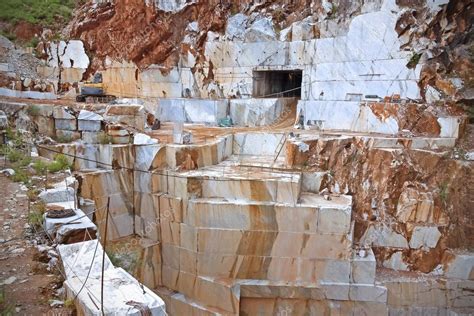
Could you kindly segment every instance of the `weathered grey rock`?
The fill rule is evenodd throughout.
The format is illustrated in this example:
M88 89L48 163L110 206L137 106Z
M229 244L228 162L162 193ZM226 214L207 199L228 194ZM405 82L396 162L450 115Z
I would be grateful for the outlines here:
M160 10L167 12L176 12L180 11L189 5L196 2L196 0L154 0L156 7Z
M229 40L233 40L238 39L243 40L243 36L245 32L246 28L246 24L248 20L248 16L245 16L247 15L241 13L237 13L229 18L227 21L227 24L225 32L226 38Z
M15 276L10 276L12 277L9 277L3 281L1 283L0 281L0 285L9 285L14 283L17 279Z
M4 169L0 171L0 173L1 173L8 176L12 176L16 173L15 172L13 169L9 168L5 169Z
M8 118L4 111L0 111L0 130L2 129L6 129L8 126Z
M249 26L245 32L244 37L244 42L261 42L265 41L276 40L276 34L274 29L272 20L270 18L262 17L256 20Z
M95 144L99 143L99 138L100 132L94 132L82 131L82 141L86 144Z
M312 16L310 16L300 21L294 22L291 27L292 28L291 33L291 40L294 41L301 41L310 40L314 38L316 34L314 33L315 28Z
M73 115L75 114L67 108L62 106L55 106L53 110L53 117L56 119L61 119L74 120L77 118Z
M409 269L408 268L407 264L403 261L402 252L398 251L398 252L393 253L391 257L383 262L383 266L390 269L403 271L407 271Z

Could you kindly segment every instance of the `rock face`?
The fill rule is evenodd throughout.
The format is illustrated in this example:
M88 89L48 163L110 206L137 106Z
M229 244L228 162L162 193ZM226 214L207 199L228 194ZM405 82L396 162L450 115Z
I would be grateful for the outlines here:
M354 195L354 203L356 239L360 238L360 244L372 245L378 261L382 262L389 259L392 254L401 250L405 261L400 263L393 257L389 266L409 266L411 270L431 272L443 261L441 253L451 248L473 247L469 224L471 220L467 197L468 191L459 179L464 179L470 184L472 180L472 166L461 161L447 160L435 152L413 149L389 149L384 144L377 141L367 142L351 137L343 139L319 139L303 141L310 146L307 151L300 151L301 145L296 141L288 146L286 159L292 164L304 164L318 171L331 170L332 176L327 186L330 191L349 192ZM425 180L418 180L422 173Z

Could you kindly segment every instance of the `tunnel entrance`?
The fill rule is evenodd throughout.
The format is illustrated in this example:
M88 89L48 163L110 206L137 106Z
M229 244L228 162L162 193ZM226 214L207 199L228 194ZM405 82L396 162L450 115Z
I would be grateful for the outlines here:
M301 98L302 70L263 70L261 71L253 71L253 97L258 98L270 98L293 97Z

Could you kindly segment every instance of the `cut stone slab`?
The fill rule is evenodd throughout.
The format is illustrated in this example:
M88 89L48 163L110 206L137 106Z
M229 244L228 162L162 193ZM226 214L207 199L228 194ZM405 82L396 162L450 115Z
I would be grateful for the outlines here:
M53 100L58 98L56 94L54 93L49 92L29 91L22 91L14 90L6 88L0 88L0 95L3 96L19 98L36 99L44 99Z
M90 268L90 276L101 276L103 249L101 245L97 245L98 241L96 238L95 240L91 240L67 245L58 245L57 249L61 257L63 268L67 278L78 277L86 277ZM113 269L114 267L108 256L105 256L104 270ZM91 268L91 263L93 257L95 258ZM97 246L97 250L94 257L94 252Z
M162 121L181 122L196 123L217 124L219 120L225 118L228 112L228 100L223 99L219 100L193 99L175 98L177 99L161 99L160 98L155 116Z
M59 245L58 250L62 260L67 279L64 284L68 298L75 298L83 284L90 269L90 274L81 293L77 297L76 302L76 306L80 312L85 315L101 315L100 303L102 265L103 249L97 240L82 242L69 245ZM104 291L108 294L104 296L104 308L107 315L140 315L140 311L126 302L132 301L145 306L149 309L152 315L166 315L165 310L165 305L162 299L145 286L141 286L132 276L120 268L115 268L108 257L106 255L104 267ZM94 260L91 270L92 257Z
M56 118L55 121L55 128L61 130L75 131L77 128L77 121L74 119L60 119Z
M106 269L104 275L104 292L108 294L104 296L104 309L106 315L141 315L141 310L133 306L136 304L149 310L152 316L167 315L164 301L152 291L146 287L142 286L129 274L124 270L120 268ZM102 315L100 308L101 276L90 276L87 280L84 290L80 292L76 300L76 305L81 315ZM64 284L68 298L74 298L80 290L85 279L74 276L66 280Z
M91 239L96 238L97 226L79 209L74 210L75 215L69 217L59 218L51 218L44 215L44 226L47 233L54 238L57 243L68 244Z
M306 192L319 193L321 188L321 184L323 183L324 179L327 175L327 173L325 172L302 172L302 191Z
M376 266L376 260L372 249L368 248L369 249L363 249L358 251L354 251L354 253L351 265L351 282L355 283L368 284L374 284L375 280Z
M361 244L366 245L371 245L379 247L405 248L408 248L408 243L404 236L394 231L390 227L384 226L380 226L376 227L371 225L366 231L361 240Z
M61 187L57 188L49 189L42 191L39 195L39 199L40 199L46 203L64 202L71 201L75 201L76 193L74 188L68 187Z
M459 253L455 254L454 260L449 263L445 273L446 276L450 278L455 278L469 280L474 280L474 253L469 253Z
M383 303L387 302L387 288L382 286L363 284L358 284L356 285L351 285L349 291L349 299L353 301L379 302Z
M85 110L81 110L78 117L78 129L81 131L99 131L101 128L101 122L103 121L103 117L100 115L90 111Z
M233 153L237 155L271 156L274 158L278 155L279 150L282 145L284 134L282 133L240 133L234 134L233 141ZM285 147L284 145L280 152L280 157L285 157Z
M74 124L69 126L70 127L65 126L61 126L65 128L63 129L59 129L59 127L56 131L56 140L60 143L67 143L81 139L81 133L73 130L67 130L67 128L75 129L75 122L74 120Z
M412 236L409 243L410 247L414 249L422 248L435 248L441 235L437 227L431 226L433 227L423 226L416 226L413 231Z
M143 105L139 104L111 104L113 105L108 105L104 114L104 119L109 122L122 123L129 126L132 126L142 131L145 127L146 115L145 110Z

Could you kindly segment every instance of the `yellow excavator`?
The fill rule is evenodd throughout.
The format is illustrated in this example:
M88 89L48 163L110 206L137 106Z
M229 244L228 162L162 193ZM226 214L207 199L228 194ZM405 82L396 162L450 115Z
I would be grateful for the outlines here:
M97 103L108 103L116 99L116 97L112 95L105 94L105 86L102 81L102 73L96 73L92 81L88 81L80 84L80 94L76 96L76 102Z

